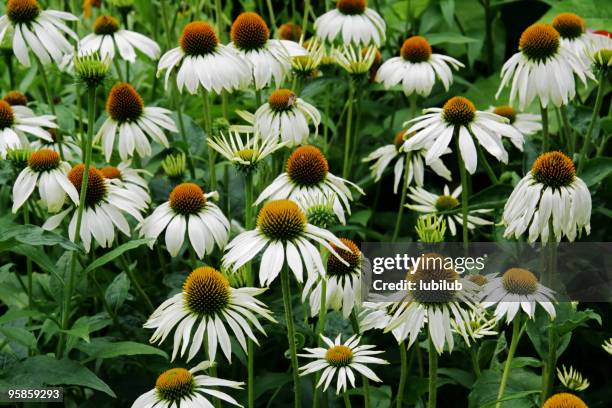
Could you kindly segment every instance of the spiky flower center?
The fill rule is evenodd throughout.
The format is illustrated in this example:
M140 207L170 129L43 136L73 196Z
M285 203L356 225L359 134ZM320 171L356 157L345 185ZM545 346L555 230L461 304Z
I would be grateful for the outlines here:
M559 46L559 34L552 25L538 23L532 25L525 30L522 34L519 41L519 48L528 59L536 61L543 61L553 56L557 53Z
M325 203L320 203L309 207L306 212L306 217L309 223L318 227L326 229L337 222L337 217L333 209L332 205Z
M440 196L439 196L435 204L435 208L439 211L447 211L452 209L458 206L460 204L459 203L458 199L452 196L448 195L442 195Z
M546 186L553 188L559 188L564 186L568 186L574 182L576 175L575 167L571 159L560 151L554 151L542 154L537 158L532 167L532 174L535 179Z
M516 111L510 106L504 105L506 106L499 106L494 109L494 113L507 119L508 119L510 124L514 123L516 119Z
M189 371L183 368L173 368L161 374L156 381L156 390L159 398L165 401L172 402L176 402L178 406L180 400L185 399L193 394L196 386L193 376Z
M191 272L185 281L183 287L184 300L189 310L198 315L203 316L213 316L221 312L228 306L231 296L229 281L218 271L211 267L200 267Z
M103 15L98 17L95 21L93 25L93 32L97 35L111 35L115 33L119 30L119 23L117 19L111 16L107 15Z
M257 13L251 12L244 12L238 16L232 25L230 35L233 42L236 46L238 48L245 51L260 49L265 46L269 38L270 32L268 27L264 20Z
M345 367L349 365L352 361L353 357L353 353L352 349L344 345L337 345L330 348L326 351L325 358L330 365L334 367Z
M299 41L302 34L302 27L298 24L292 22L288 22L280 26L278 31L280 39L292 41L297 42Z
M32 153L28 160L28 165L33 171L38 172L42 172L49 171L55 169L59 166L60 162L60 155L53 150L49 149L42 149Z
M287 89L279 89L272 92L268 99L268 103L271 109L276 112L283 112L291 109L293 106L297 98L295 94L291 90Z
M361 252L359 248L352 240L345 238L339 238L350 250L350 251L340 248L333 244L332 247L348 265L346 265L335 256L331 254L328 258L327 267L328 274L332 276L344 276L352 273L361 265Z
M250 162L253 160L255 153L256 152L252 149L244 149L237 152L237 156L241 159L245 161Z
M289 156L286 167L286 171L291 181L300 186L313 186L323 182L326 178L329 170L329 166L327 160L320 150L314 146L306 145L298 148Z
M259 213L257 219L257 227L265 236L272 240L289 241L301 235L305 229L306 225L306 217L295 202L288 200L277 200L266 203Z
M454 285L458 278L456 271L449 266L442 255L434 253L422 254L422 260L419 266L409 278L413 282L415 282L416 288L413 292L415 299L419 302L424 304L439 303L446 303L452 301L455 296L455 290L443 288L444 281L449 285ZM439 289L433 290L433 284L439 285Z
M114 120L120 123L137 121L142 116L144 109L144 101L137 91L129 83L119 83L113 86L108 96L106 108L108 115Z
M15 117L14 112L10 104L3 100L0 100L0 130L11 127L15 122Z
M424 37L420 36L413 36L413 37L406 39L401 48L400 54L402 58L410 62L415 63L423 62L428 61L432 53L432 49L428 41Z
M394 137L394 144L398 152L400 148L401 148L405 141L416 134L416 131L412 132L409 135L406 131L406 130L402 130L398 132L397 132Z
M443 107L443 117L449 124L457 126L466 126L474 120L476 112L476 109L474 105L468 98L457 96L448 100Z
M337 0L337 8L342 14L349 15L356 15L363 14L367 6L367 0Z
M39 4L36 0L8 0L6 7L6 12L9 20L15 24L23 23L24 24L29 23L35 20L39 15L41 11Z
M180 47L186 54L196 56L201 56L209 54L215 51L219 43L217 35L211 25L202 21L195 21L186 25L179 40Z
M121 180L121 171L116 167L112 166L108 166L101 169L102 174L108 179L117 179Z
M538 283L538 279L533 273L526 269L520 268L511 268L505 272L502 278L502 282L505 289L510 293L520 295L529 295L534 293L537 291Z
M3 100L12 106L26 106L28 102L28 100L27 96L18 91L10 91L4 96Z
M170 208L179 214L184 215L196 214L202 210L205 206L207 201L203 191L197 184L191 183L183 183L176 186L170 194L169 198Z
M488 281L488 280L485 276L481 275L470 275L468 278L469 281L478 285L479 286L484 286Z
M105 178L101 171L92 166L89 169L88 181L86 189L85 205L88 207L92 207L104 199L107 193L107 187L105 182ZM75 165L68 174L68 178L80 194L83 178L85 166L84 164Z
M588 408L586 404L578 397L572 394L568 393L559 393L552 396L544 403L543 408Z
M584 33L585 29L585 24L583 18L573 13L561 13L554 18L552 25L559 33L562 38L570 39L574 39L580 37Z

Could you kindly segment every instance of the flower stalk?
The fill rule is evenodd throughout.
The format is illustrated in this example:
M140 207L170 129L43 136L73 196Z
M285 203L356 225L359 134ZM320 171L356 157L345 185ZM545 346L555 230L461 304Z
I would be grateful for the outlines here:
M496 408L501 408L501 401L504 396L505 390L509 376L511 364L517 348L520 338L522 334L521 321L521 316L520 312L515 317L513 321L513 326L512 337L508 353L507 359L505 363L504 368L502 375L497 397Z
M595 123L600 111L603 100L605 84L606 81L605 72L603 69L598 78L598 87L596 99L591 119L589 126L585 135L584 143L581 152L579 162L577 170L577 175L580 175L582 171L587 160L592 137Z
M296 344L295 329L293 319L293 314L288 266L284 264L281 270L281 282L284 306L287 328L287 332L291 362L294 385L294 408L301 408L301 394L300 379L298 370L299 366L297 358Z

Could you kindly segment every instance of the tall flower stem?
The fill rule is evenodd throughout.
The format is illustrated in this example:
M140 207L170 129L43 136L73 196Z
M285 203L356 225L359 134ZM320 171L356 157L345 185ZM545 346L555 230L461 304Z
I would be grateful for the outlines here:
M477 146L478 159L482 164L490 180L493 184L497 184L500 182L499 181L494 171L483 152L482 148L479 143Z
M37 58L35 58L37 62L38 66L38 71L40 72L48 104L52 114L56 117L56 112L55 105L48 78L45 68L41 61ZM59 129L56 132L57 137L57 141L61 158L64 159L63 146L62 135Z
M430 332L429 337L429 348L428 352L429 358L429 376L428 399L428 408L436 408L437 392L437 380L438 358L438 354L434 346L432 338Z
M484 9L485 15L485 46L487 53L487 62L488 72L491 73L494 71L494 52L493 29L493 14L490 5L490 0L483 0L481 4L482 4Z
M182 105L182 99L181 94L175 85L172 91L172 95L174 100L173 104L177 113L179 125L179 130L182 141L184 145L184 152L186 156L187 166L190 172L191 179L195 179L195 169L193 161L189 147L189 143L187 139L186 133L186 129L183 116Z
M351 404L350 399L348 393L348 391L344 391L342 395L343 395L343 399L345 408L351 408Z
M169 23L169 16L167 8L167 0L161 0L161 7L162 25L165 32L166 44L166 49L170 49L171 48L172 40L172 34L170 30Z
M550 147L549 132L549 128L548 111L546 107L540 106L542 123L542 131L543 141L542 145L543 151L544 152L548 151Z
M127 9L121 8L121 14L125 30L129 30L129 10ZM125 76L126 80L125 81L129 83L130 79L130 64L132 64L128 61L125 61Z
M590 145L595 123L600 111L603 100L606 78L603 71L598 78L598 89L595 103L591 119L589 126L585 135L584 143L581 151L578 168L577 169L577 174L580 175L583 169L588 156Z
M352 129L353 105L353 101L355 93L355 86L352 78L349 82L348 103L346 123L345 134L344 158L343 165L343 178L347 179L349 175L351 166L350 153Z
M555 369L557 358L557 337L554 322L550 321L548 329L548 347L546 359L543 366L541 399L542 403L548 398L552 390L555 376ZM547 272L547 281L542 283L550 288L553 288L553 279L556 273L557 267L557 243L555 237L552 220L551 218L548 223L549 233L548 244L546 248L547 254L547 262L545 268Z
M458 133L458 128L456 127L454 131L453 138L455 139L456 145L461 183L462 188L461 197L462 226L462 230L463 246L465 251L467 251L468 245L468 193L469 195L468 189L467 170L466 172L465 164L460 151Z
M212 138L212 120L210 102L210 96L208 91L204 89L203 92L203 100L204 120L204 124L207 138ZM216 157L214 150L208 147L209 168L210 182L210 190L212 191L216 190L216 186L217 182L216 177L216 169L215 165Z
M501 408L501 399L503 398L505 390L509 376L511 364L518 345L518 343L522 333L521 326L521 316L520 311L515 317L513 321L513 326L512 337L508 353L507 359L505 363L498 392L497 399L496 408Z
M253 199L254 195L253 190L253 171L247 171L245 178L245 208L244 212L245 216L245 229L250 230L254 227L253 218ZM247 382L248 407L250 408L254 407L254 342L249 338L247 344L247 369L248 373ZM252 272L252 265L250 261L245 265L247 278L247 285L250 287L254 286L254 278Z
M301 27L302 27L302 32L305 39L307 31L308 23L308 14L311 7L311 1L309 0L305 0L304 3L304 8Z
M403 341L398 345L400 353L400 363L401 367L399 383L396 398L396 408L402 408L403 404L403 400L404 392L408 374L407 348L405 342Z
M32 261L29 256L26 256L27 280L28 309L32 310L34 305L33 298L33 274ZM25 225L30 225L30 215L27 201L23 207L23 220ZM32 319L30 316L28 319L28 326L32 331ZM33 350L30 348L28 349L28 353L30 356Z
M324 332L327 307L326 302L326 298L327 282L326 277L321 277L321 293L320 306L316 332L317 344L320 348L323 342L321 336ZM317 370L315 377L315 386L313 400L313 407L318 408L321 390L316 386L320 380L321 372Z
M567 138L568 149L569 157L572 158L574 154L576 147L576 143L575 134L572 128L569 120L567 106L563 105L560 108L561 115L563 123L563 128L564 126L566 132Z
M276 32L276 19L273 7L272 2L271 0L266 0L269 16L273 32Z
M408 186L410 180L408 175L410 168L412 156L411 152L405 153L405 165L403 175L403 180L401 193L400 200L400 204L396 220L396 224L394 230L392 238L392 242L395 242L397 240L401 226L402 221L404 212Z
M88 88L88 133L85 153L84 170L81 184L79 192L79 205L77 209L77 218L75 230L76 231L74 240L75 244L79 244L81 226L86 199L89 174L89 170L91 162L91 156L92 144L94 133L94 128L96 105L96 89L93 85ZM77 255L73 250L71 261L71 268L69 277L64 289L61 325L62 333L61 331L56 354L60 360L63 356L66 340L66 336L65 332L68 328L71 312L71 298L73 293L76 277Z
M281 282L284 306L286 320L288 341L291 359L292 370L294 385L294 408L301 408L301 394L300 379L298 371L299 367L297 357L296 344L295 329L293 319L293 314L291 294L288 268L287 264L284 264L281 271Z

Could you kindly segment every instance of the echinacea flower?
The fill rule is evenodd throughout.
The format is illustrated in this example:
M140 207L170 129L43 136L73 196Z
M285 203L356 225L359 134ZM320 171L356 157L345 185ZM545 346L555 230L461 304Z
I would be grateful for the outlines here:
M330 42L334 42L338 38L346 45L353 43L360 45L367 45L372 44L379 46L384 42L385 38L386 24L382 17L374 10L367 7L367 0L338 0L335 8L318 17L315 21L314 26L317 36Z
M136 61L136 49L154 61L159 58L161 51L159 46L156 42L140 33L121 28L118 20L112 16L106 15L101 15L95 21L93 25L93 32L87 35L79 41L78 51L83 54L89 54L97 51L103 59L108 57L109 59L113 60L117 51L123 60L133 63Z
M438 195L430 192L421 187L410 187L408 197L414 202L406 205L406 207L423 214L438 214L439 217L445 220L452 235L455 236L457 232L456 223L463 226L463 219L460 213L450 214L444 212L456 209L460 206L459 198L463 189L459 185L451 194L448 184L444 186L443 194ZM491 212L491 209L477 209L468 211L468 229L472 230L479 226L493 225L493 223L481 217L481 216Z
M43 10L37 0L7 0L5 9L6 15L0 16L0 42L2 42L7 32L11 31L13 36L12 41L12 46L15 57L23 66L30 67L29 51L31 50L39 61L45 65L54 62L59 65L64 57L73 51L73 47L64 36L66 34L78 41L76 34L63 21L78 21L77 17L67 12L52 10Z
M291 147L301 144L306 143L310 134L309 122L312 122L315 129L315 136L321 120L320 114L314 106L304 101L289 89L279 89L272 92L268 99L268 102L259 107L255 113L254 120L254 125L255 131L260 133L265 137L279 138Z
M50 115L34 116L32 111L28 108L23 106L12 106L3 100L0 100L0 156L2 159L6 158L6 150L29 146L26 134L29 134L41 139L51 142L54 141L46 128L57 128L57 124L54 122L55 117Z
M320 150L313 146L307 145L296 148L289 157L286 164L286 172L280 175L267 187L263 191L256 200L255 206L267 200L288 199L298 201L300 196L321 193L335 196L334 209L341 223L345 223L345 212L350 214L350 202L353 198L350 190L346 184L350 185L363 195L363 191L358 186L351 182L329 173L329 165L326 158Z
M304 213L294 201L288 200L277 200L267 202L259 212L256 223L256 228L242 233L233 239L227 246L223 261L223 267L232 270L237 270L263 251L259 271L260 286L269 286L278 276L286 262L294 274L298 282L303 282L303 274L325 274L320 252L310 241L311 240L325 247L336 257L341 258L330 244L344 249L348 249L335 235L326 230L307 223Z
M555 106L567 105L574 97L576 93L576 86L574 75L578 76L586 85L586 79L590 74L580 59L572 50L561 44L559 33L550 25L538 23L530 26L522 34L519 41L519 52L513 55L504 65L501 72L502 80L496 98L501 93L502 89L511 83L510 100L511 105L517 97L519 101L519 108L523 109L537 97L542 107L546 108L551 103Z
M227 327L228 325L243 350L247 353L246 335L258 345L257 339L250 327L252 325L265 335L265 331L257 319L256 314L275 323L269 311L263 303L254 297L262 293L266 289L244 287L235 289L231 287L226 277L214 268L208 267L201 267L192 271L184 282L182 291L164 302L156 309L142 327L156 329L150 340L151 343L162 343L173 330L175 330L173 345L172 361L177 355L184 356L189 347L187 361L193 360L206 338L208 357L211 361L215 360L218 344L229 362L231 362L232 347Z
M246 61L232 48L219 43L217 35L212 27L208 23L201 21L195 21L186 25L179 40L180 46L165 53L161 58L158 65L158 77L162 71L166 70L165 79L165 87L168 88L168 82L172 73L176 70L177 74L176 82L180 92L185 88L192 94L196 94L200 87L209 92L221 93L223 89L229 92L247 87L251 80L251 65Z
M157 378L155 388L143 394L134 401L131 408L146 408L159 407L170 408L174 407L191 408L212 407L211 398L216 398L233 405L242 407L230 394L220 391L217 387L226 387L234 390L241 389L244 383L232 381L197 373L208 369L213 366L214 362L204 361L189 370L182 368L173 368L166 371Z
M480 339L486 336L495 336L499 334L495 329L497 322L496 318L489 318L486 313L486 311L482 308L478 307L468 312L469 319L463 321L451 320L451 324L454 332L460 334L463 332L467 332L470 338L474 340Z
M3 100L12 106L21 106L24 110L27 106L29 101L28 97L24 94L18 91L13 90L6 93L2 99Z
M301 357L315 360L299 368L301 377L302 376L322 371L320 379L316 385L317 389L323 385L323 391L327 390L332 381L336 378L336 393L340 394L350 387L355 388L356 373L361 375L370 380L378 382L383 381L367 366L371 364L389 364L386 360L374 356L385 352L376 350L374 345L360 345L361 338L356 335L351 336L346 342L342 343L340 334L333 340L321 335L326 347L304 348L307 354L297 354Z
M293 41L270 39L270 32L266 22L255 12L243 12L236 19L232 25L230 35L232 41L228 46L235 50L243 57L250 62L255 89L259 90L271 84L273 79L277 87L281 85L286 75L291 71L291 57L299 55L306 55L307 51L300 45Z
M44 149L50 149L62 154L64 159L69 162L77 162L83 160L83 155L81 147L77 143L72 136L65 134L61 135L61 149L58 140L57 128L49 128L45 129L50 135L52 140L42 139L38 138L30 143L30 147L33 151Z
M542 408L588 408L586 404L580 398L575 395L568 393L557 393L548 398L543 405Z
M453 81L452 68L456 70L465 65L451 57L445 55L432 53L432 49L429 43L423 36L413 36L404 41L400 51L400 57L393 57L383 63L378 70L376 81L384 83L386 90L401 83L404 93L408 95L415 93L426 97L431 93L437 77L441 82L447 92Z
M362 160L365 162L373 162L370 168L372 174L377 182L381 179L386 168L395 160L394 168L394 193L396 194L405 169L405 162L408 158L408 154L401 149L406 139L414 136L415 133L408 135L404 129L395 135L394 143L383 146L378 148ZM423 186L425 169L423 160L427 152L426 148L421 150L412 152L408 172L408 185L414 179L418 187ZM444 164L441 159L436 159L429 165L437 175L451 181L451 172ZM450 154L450 148L446 151Z
M607 353L612 355L612 337L602 343L602 347Z
M106 166L100 170L102 173L111 183L130 191L139 196L145 203L150 204L151 200L147 181L140 174L147 174L150 176L152 175L145 170L139 169L135 169L131 167L131 161L121 163L116 166Z
M462 97L453 97L446 102L442 108L430 108L423 110L424 114L406 122L413 125L406 131L409 133L417 131L416 135L407 139L403 146L404 151L427 149L425 161L428 165L445 153L452 139L458 136L458 145L466 170L473 175L477 167L477 149L474 139L489 153L498 160L505 163L508 161L508 154L502 142L502 137L508 137L517 149L522 150L524 141L523 135L507 123L507 119L490 112L478 111L469 99Z
M240 132L230 130L225 134L221 133L220 135L207 138L208 145L236 167L239 171L246 172L250 172L256 170L260 162L273 153L287 145L284 143L280 143L277 137L264 137L258 133L246 133L246 140L243 141L243 137Z
M371 46L362 49L362 48L352 45L343 45L342 47L333 49L332 54L334 62L346 71L350 76L358 77L370 74L370 71L376 59L378 51L375 47Z
M338 218L334 210L335 195L327 193L327 194L319 192L311 195L302 195L296 198L298 204L306 216L307 222L318 227L326 229L338 222Z
M583 391L588 388L590 384L587 378L583 378L582 374L576 370L570 365L569 370L563 365L562 367L563 371L557 368L557 376L560 382L568 389L574 391Z
M79 199L77 191L68 178L67 175L71 168L70 164L60 160L60 154L50 149L42 149L31 154L28 160L28 166L22 170L15 181L13 188L13 203L12 212L15 213L29 198L37 185L42 202L46 205L48 211L52 213L60 210L64 204L67 194L76 205Z
M553 303L554 299L553 291L539 283L538 279L531 271L521 268L510 268L501 276L493 277L482 287L481 300L481 304L483 308L489 308L495 306L494 316L498 322L505 319L508 324L513 321L517 314L521 309L531 318L533 318L538 303L548 313L551 319L555 319L556 313Z
M539 236L542 242L547 242L552 232L558 243L564 235L570 241L574 241L578 233L584 228L587 234L590 234L591 196L587 186L576 174L575 166L569 157L558 151L543 153L535 161L530 172L517 184L505 205L502 219L506 227L504 237L514 236L518 239L528 228L528 242L534 242ZM548 230L551 223L554 231Z
M516 110L513 107L506 105L491 107L488 111L505 118L508 120L508 124L514 128L524 136L529 136L536 133L542 129L541 116L535 114L520 112Z
M229 222L218 206L212 202L211 198L218 197L218 192L205 193L196 183L183 183L176 186L170 194L169 200L157 207L151 215L144 220L140 227L141 236L155 240L165 228L165 241L168 252L174 257L178 255L187 235L190 244L200 259L213 251L215 245L222 249L227 242L229 234Z
M601 36L587 31L585 27L585 23L583 18L576 14L567 12L558 14L553 20L552 23L553 28L559 33L561 45L569 49L583 62L585 70L589 68L590 64L588 52Z
M327 54L325 45L317 38L312 38L303 44L308 54L295 56L291 58L291 66L294 74L302 78L309 78L317 76L319 67L324 64Z
M302 302L308 297L312 316L318 315L320 312L323 279L326 279L326 299L325 303L327 307L337 311L342 310L343 317L348 318L352 310L359 301L361 293L361 265L364 260L361 252L359 248L352 240L345 238L339 238L349 250L345 250L337 247L333 247L344 262L333 256L329 257L327 261L327 267L325 276L309 275L303 289Z
M86 251L90 251L92 238L103 248L109 248L115 241L115 227L127 236L130 236L130 227L123 213L128 213L138 221L142 221L143 218L141 214L147 208L147 204L137 195L113 184L97 169L91 165L89 172L85 198L85 207L82 213L82 222L78 233ZM57 228L65 217L71 212L74 212L68 228L69 239L75 242L78 213L78 205L72 206L47 220L41 228L48 230L52 230ZM85 167L82 163L73 167L68 174L68 178L80 195Z
M278 29L278 35L280 39L285 40L296 42L300 41L302 37L302 27L298 24L292 22L288 22L281 25Z

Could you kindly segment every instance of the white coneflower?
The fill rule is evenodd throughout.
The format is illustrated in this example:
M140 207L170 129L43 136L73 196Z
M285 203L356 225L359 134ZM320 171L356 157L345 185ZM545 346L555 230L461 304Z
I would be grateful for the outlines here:
M255 131L259 132L266 137L273 137L280 138L283 142L287 142L288 146L292 147L296 145L307 143L310 133L309 122L312 122L315 129L315 137L318 132L318 128L321 118L320 114L314 106L304 101L289 89L279 89L272 92L268 99L268 102L259 107L255 113L254 120L254 125Z
M26 95L18 91L13 90L6 93L2 99L10 105L14 107L19 105L21 110L26 111L31 115L29 116L35 116L32 110L28 108L28 104L29 100Z
M101 169L102 174L112 183L128 190L139 196L142 200L148 204L150 204L151 200L147 181L140 174L146 174L150 176L152 175L145 170L131 168L131 161L123 162L116 166L108 166Z
M482 287L481 300L482 307L487 308L495 306L494 314L497 321L505 319L507 323L512 322L521 308L530 318L534 317L536 306L538 304L543 307L553 320L556 315L555 309L553 304L554 298L553 292L546 287L540 284L537 278L531 271L521 268L510 268L501 276L492 278Z
M296 197L297 203L305 214L308 223L326 229L338 222L338 218L334 210L335 195L331 194L325 194L320 192L315 194Z
M362 190L352 182L333 175L329 171L329 166L327 160L321 151L313 146L307 145L296 148L289 157L286 166L286 172L278 176L259 196L255 203L257 205L269 199L286 199L299 200L300 196L322 193L335 196L334 209L341 223L345 223L345 213L350 214L350 202L354 198L347 184L363 194Z
M529 136L538 132L542 129L541 116L534 114L519 112L512 107L507 105L501 105L503 106L490 107L488 111L505 118L508 120L508 124L513 127L524 136Z
M139 221L143 219L141 214L148 206L138 195L110 183L99 170L92 166L89 170L88 183L86 187L85 207L82 213L82 221L79 232L81 240L87 252L90 250L92 238L103 248L108 248L115 242L115 227L127 236L130 236L130 227L123 213L127 213ZM50 218L43 224L43 229L52 230L58 227L62 220L72 211L73 215L68 228L69 238L74 241L77 233L76 228L78 213L78 206L73 206ZM83 164L78 164L68 174L68 178L73 185L80 194L85 167Z
M30 148L33 150L50 149L59 153L63 153L64 159L69 162L77 162L83 160L83 155L81 147L77 143L72 136L66 135L62 135L61 140L61 150L57 135L57 129L49 128L45 130L50 134L52 141L44 139L36 139L30 143Z
M460 205L459 197L462 191L462 187L458 186L451 194L448 184L444 186L443 194L439 195L427 191L423 188L419 187L410 187L408 197L414 202L411 204L407 204L406 207L423 214L438 214L441 218L445 220L452 235L455 236L457 232L456 223L462 226L463 222L461 213L449 214L445 212L458 208ZM468 212L468 229L472 230L479 226L491 225L494 223L481 217L481 216L491 212L493 209L476 209Z
M588 408L584 401L578 397L572 394L566 393L557 393L548 398L543 405L542 408Z
M192 94L197 93L200 87L210 92L221 93L222 89L229 92L247 87L252 77L250 63L246 61L232 48L219 43L218 37L214 30L208 23L201 21L195 21L186 25L179 40L180 46L165 53L161 58L158 65L158 75L165 70L165 87L168 88L168 82L173 71L177 71L177 85L180 92L185 88Z
M528 242L534 242L539 236L542 242L547 242L549 236L552 231L557 241L561 240L564 235L570 241L574 241L578 233L584 228L588 235L590 231L590 219L592 206L590 193L585 183L577 177L575 167L571 159L561 152L555 151L542 154L535 161L530 172L517 184L505 205L502 219L506 227L504 237L514 236L518 239L529 228ZM551 223L554 231L548 230Z
M468 312L469 319L462 321L452 320L451 323L454 332L460 334L464 332L467 332L470 338L474 340L480 339L486 336L497 336L498 332L495 330L497 323L497 319L487 317L485 309L477 308Z
M502 80L496 98L501 93L502 89L511 83L510 100L511 105L517 97L519 101L519 108L523 109L537 97L542 107L546 108L550 102L555 106L567 105L574 98L576 91L574 75L578 76L584 84L589 74L579 57L570 49L561 45L559 33L550 25L537 23L527 28L522 34L519 41L519 52L513 55L504 65L501 72Z
M273 79L277 87L281 85L285 77L291 71L291 57L301 55L307 55L307 51L300 45L293 41L270 39L270 32L266 22L255 12L243 12L236 19L232 25L230 35L232 41L228 46L238 51L244 58L250 62L252 71L251 75L256 89L259 90L270 85Z
M208 145L230 162L240 171L251 171L256 169L261 161L286 145L285 143L280 143L277 137L263 137L258 133L244 132L247 139L243 141L242 132L229 130L226 134L221 133L221 135L207 138Z
M386 168L395 160L394 168L394 193L396 194L405 169L405 161L407 158L407 152L400 151L406 139L415 135L413 134L408 134L403 130L395 134L394 143L383 146L378 148L362 160L365 162L373 162L370 169L377 183L380 180ZM424 149L412 152L408 175L408 184L410 184L413 178L419 187L423 186L425 169L423 160L426 156L427 150ZM430 163L431 169L439 176L444 178L449 181L452 179L450 170L445 166L441 159L436 159ZM448 148L447 153L452 152Z
M359 315L359 326L363 333L364 332L374 329L383 330L388 326L393 316L396 306L394 302L385 301L382 299L371 299L376 301L362 303L362 309ZM394 328L390 330L399 345L410 336L410 323L405 321L401 324L396 324Z
M315 360L299 368L302 376L322 371L322 375L316 385L317 389L323 385L323 391L327 390L332 381L336 378L336 394L346 391L350 387L355 388L356 373L362 375L370 380L378 382L382 381L367 365L372 364L389 364L386 360L374 356L385 352L376 350L374 345L360 345L361 338L354 334L346 342L342 343L340 334L333 340L321 335L326 347L304 348L307 354L297 354L301 357Z
M303 212L295 202L290 200L278 200L267 202L260 211L258 215L255 229L241 233L227 245L223 261L224 268L237 270L263 251L259 271L259 280L261 286L269 286L278 276L286 262L294 274L298 282L303 282L303 274L325 274L320 252L310 241L314 241L322 245L332 252L333 256L340 257L330 244L344 249L348 249L338 238L328 231L308 223Z
M5 9L6 15L0 16L0 41L1 43L8 32L12 32L12 46L15 57L23 65L29 67L30 63L29 50L31 50L42 64L48 64L54 62L59 65L64 57L73 51L73 47L64 36L66 34L78 41L76 35L63 21L78 21L77 17L67 12L52 10L43 10L36 0L7 0Z
M76 205L79 201L78 192L68 178L67 175L71 168L70 164L60 160L60 155L56 152L50 149L42 149L31 154L28 160L28 166L22 170L15 181L13 188L13 205L12 210L14 214L27 200L31 195L37 185L42 202L46 205L49 212L57 212L62 208L67 194Z
M144 220L140 227L141 235L147 238L155 239L166 229L165 241L168 252L173 256L177 256L185 240L186 233L192 248L200 259L214 250L215 245L222 249L227 242L230 228L229 222L218 206L209 200L218 196L217 192L206 193L195 183L182 183L175 187L170 194L168 201L158 206L152 214Z
M303 290L302 302L308 297L312 316L318 315L320 312L323 279L326 279L326 299L325 303L327 307L336 310L342 310L343 316L347 319L355 306L360 300L361 290L361 266L363 261L362 254L359 248L352 240L345 238L339 238L349 250L345 250L338 247L334 248L344 262L333 256L329 257L327 261L326 276L309 275Z
M262 293L266 289L244 287L236 289L231 287L227 279L216 269L209 267L201 267L192 271L185 281L181 292L173 296L158 307L142 327L156 329L149 342L161 344L174 329L175 329L172 360L179 356L184 356L188 349L187 361L193 359L201 348L204 340L207 339L207 353L210 360L215 361L218 344L227 359L231 362L232 346L226 325L229 327L243 350L247 353L246 335L258 345L257 339L249 325L253 325L265 336L265 332L257 319L256 315L275 322L269 311L263 303L254 297Z
M367 7L367 0L338 0L336 4L336 8L327 12L316 19L314 26L317 36L333 43L338 37L346 45L352 43L364 45L373 44L379 46L384 42L385 38L386 24L382 17L374 10Z
M101 140L104 153L107 161L111 158L117 133L118 135L118 149L122 162L134 155L134 150L141 157L151 156L151 147L149 137L168 149L169 143L163 131L177 132L176 126L167 109L155 107L145 107L143 99L135 89L128 83L118 83L113 86L108 96L106 107L108 118L101 127L96 137L95 141Z
M22 106L12 106L4 100L0 100L0 158L5 159L7 150L23 147L27 147L29 144L26 133L53 143L53 140L47 128L57 128L57 124L54 122L55 117L50 115L34 116L32 112L29 108Z
M95 21L93 25L93 32L87 35L79 41L79 52L83 54L90 54L94 52L98 52L102 58L114 59L117 50L123 60L133 63L136 61L136 50L140 51L151 59L155 60L159 58L161 51L159 45L151 39L137 32L125 29L121 29L119 22L116 18L108 15L101 15Z
M451 57L445 55L432 53L432 49L429 43L423 36L412 36L403 43L400 52L400 57L394 57L384 62L377 71L376 81L384 83L386 90L401 83L404 92L407 96L416 93L423 96L428 96L431 92L437 78L441 81L445 89L448 90L453 81L452 68L456 70L465 65Z
M612 337L602 343L602 347L607 353L612 355Z
M352 45L344 45L343 47L332 49L332 57L335 63L345 70L349 75L358 76L369 75L372 67L376 59L378 51L375 47L371 46L362 49L362 48Z
M465 97L453 97L446 102L442 108L429 108L424 110L425 114L407 122L413 125L406 131L409 133L417 131L416 135L407 139L403 146L405 151L427 148L426 165L444 154L455 133L457 133L459 148L466 170L473 175L477 167L477 152L474 139L488 152L498 160L505 163L508 161L508 155L502 142L502 136L508 137L515 146L522 151L524 141L523 135L507 123L507 119L493 113L481 111L477 111L472 102Z
M562 367L563 371L561 371L557 366L557 376L561 383L568 389L574 391L583 391L588 388L590 384L587 378L583 378L582 374L576 370L570 365L569 370L563 365Z
M204 361L189 370L182 368L173 368L166 371L157 378L155 388L143 394L132 404L131 408L172 407L191 408L212 407L213 405L210 399L215 398L236 406L242 407L232 396L219 390L218 387L226 387L232 389L241 389L244 383L227 380L198 373L213 366L214 362Z
M304 78L309 78L317 76L319 67L324 64L327 54L326 48L322 41L316 38L313 38L303 43L307 51L307 55L299 55L291 58L291 65L293 73L298 76Z
M561 45L571 50L583 63L586 69L590 67L589 51L595 44L601 41L602 36L589 32L585 28L585 23L583 18L573 13L559 13L553 20L552 23L553 28L559 33Z

